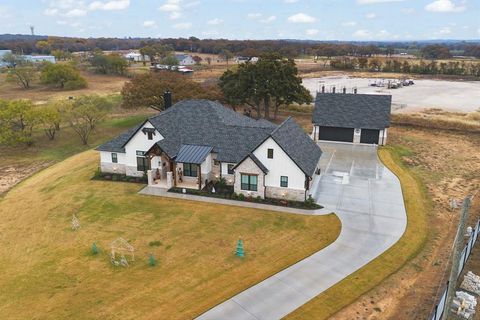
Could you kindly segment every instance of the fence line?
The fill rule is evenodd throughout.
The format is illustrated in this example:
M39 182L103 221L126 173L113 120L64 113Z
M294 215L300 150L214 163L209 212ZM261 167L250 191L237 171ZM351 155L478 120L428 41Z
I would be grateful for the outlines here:
M468 259L471 254L480 232L480 218L476 224L469 239L462 252L458 271L457 276L455 280L457 280L463 270ZM429 319L434 320L438 320L442 319L443 313L448 310L449 306L445 305L448 294L449 282L447 282L446 287L438 303L434 308L432 317Z

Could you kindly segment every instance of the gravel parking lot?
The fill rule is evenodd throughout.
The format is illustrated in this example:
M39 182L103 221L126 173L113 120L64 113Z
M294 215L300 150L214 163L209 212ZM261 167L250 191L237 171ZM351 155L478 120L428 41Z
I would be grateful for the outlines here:
M389 89L386 87L374 87L369 85L374 82L381 82L388 83L389 79L357 78L351 78L347 76L335 77L311 78L303 79L303 85L315 95L317 91L324 85L327 92L331 92L332 88L335 87L337 93L341 93L343 87L347 87L347 93L352 93L355 86L358 90L358 93L369 94L391 94L393 98L394 110L401 112L417 111L430 108L439 108L450 111L467 112L471 112L480 109L480 82L468 81L423 80L414 80L415 84L411 86L404 87L397 89Z

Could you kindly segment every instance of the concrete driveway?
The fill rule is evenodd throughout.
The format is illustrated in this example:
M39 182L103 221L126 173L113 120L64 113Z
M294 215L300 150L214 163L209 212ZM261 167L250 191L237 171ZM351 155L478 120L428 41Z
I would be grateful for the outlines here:
M342 230L336 241L329 246L231 298L201 315L198 319L278 319L282 318L377 257L399 240L406 228L407 220L400 183L396 176L379 162L377 157L376 148L372 146L331 143L320 143L323 153L321 160L322 176L315 190L317 202L338 215L342 223Z

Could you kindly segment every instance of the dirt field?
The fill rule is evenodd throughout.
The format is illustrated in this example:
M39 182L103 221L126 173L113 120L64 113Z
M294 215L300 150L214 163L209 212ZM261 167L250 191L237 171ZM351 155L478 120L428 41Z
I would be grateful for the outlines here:
M314 96L321 86L325 86L327 92L331 92L332 88L336 87L336 92L340 93L343 87L347 87L347 93L352 93L355 86L358 90L359 94L391 94L394 106L398 111L405 112L412 112L430 108L440 108L451 111L462 112L471 112L480 109L480 82L468 81L455 81L435 80L415 79L415 85L396 89L389 89L386 87L371 87L370 83L382 81L387 83L390 77L384 79L366 78L353 78L347 75L341 75L318 78L307 78L303 80L303 84Z
M16 83L9 83L5 82L6 74L0 74L0 99L29 99L37 103L43 103L46 101L53 99L64 99L70 96L75 96L93 94L106 95L119 94L123 85L129 78L109 75L101 75L84 72L82 74L86 79L88 83L88 87L84 89L74 90L69 91L53 89L35 82L31 89L26 90L21 88Z
M405 149L404 161L416 172L425 184L432 199L433 213L429 215L431 231L427 245L422 252L397 273L390 277L379 286L362 297L356 302L335 315L332 319L426 319L432 310L438 298L438 285L444 285L445 281L450 248L453 240L458 214L450 211L449 201L452 197L460 200L480 188L480 134L466 134L442 131L403 127L392 127L390 133L390 144L400 147ZM478 218L478 211L474 214Z

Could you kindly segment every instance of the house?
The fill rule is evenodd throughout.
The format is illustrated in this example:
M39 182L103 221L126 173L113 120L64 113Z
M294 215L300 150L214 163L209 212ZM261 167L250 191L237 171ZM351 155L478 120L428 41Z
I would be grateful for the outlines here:
M49 62L55 64L56 62L56 60L54 56L48 55L22 55L21 57L27 61L29 62L36 63Z
M227 184L234 186L234 192L254 197L270 197L303 201L307 198L313 179L317 177L317 165L322 152L318 147L290 117L278 126L264 119L256 120L233 111L216 102L205 100L184 100L149 118L140 125L126 132L97 148L100 153L100 167L102 172L118 173L130 176L141 176L147 174L149 186L169 189L174 186L183 188L202 189L208 182L224 178Z
M176 54L175 57L177 60L179 65L184 66L190 65L194 65L195 64L195 60L192 57L192 56L185 54Z
M387 132L390 125L391 105L392 98L391 95L331 93L318 93L316 97L312 120L313 124L312 138L316 140L372 144L385 145L387 140Z
M144 56L141 54L137 52L133 52L133 51L122 56L125 58L125 59L133 62L138 62L149 61L149 57L148 56Z
M0 68L3 67L7 67L8 65L8 63L4 61L3 60L6 55L12 54L12 51L10 50L0 50Z

